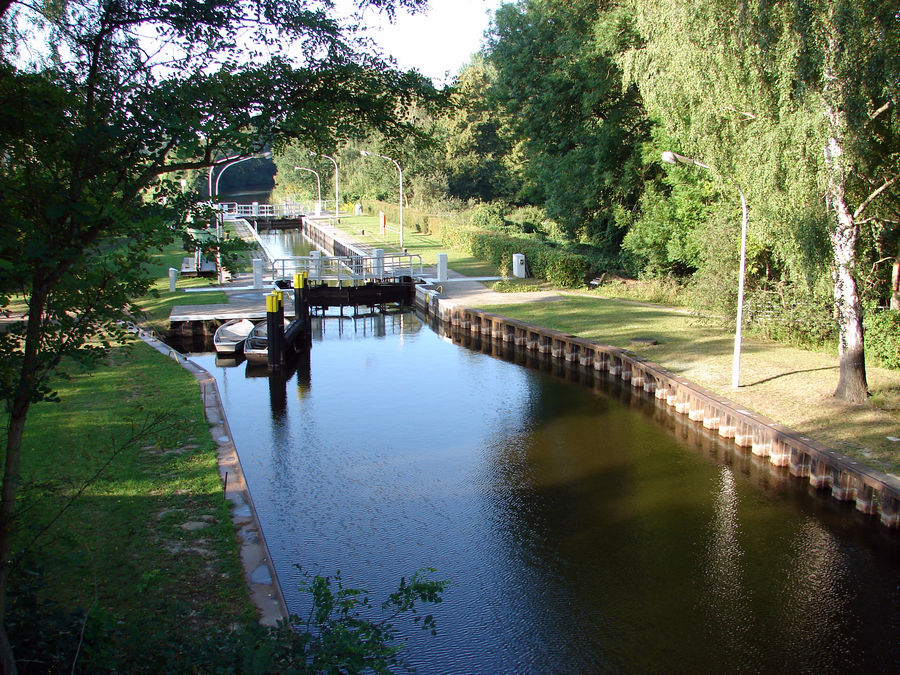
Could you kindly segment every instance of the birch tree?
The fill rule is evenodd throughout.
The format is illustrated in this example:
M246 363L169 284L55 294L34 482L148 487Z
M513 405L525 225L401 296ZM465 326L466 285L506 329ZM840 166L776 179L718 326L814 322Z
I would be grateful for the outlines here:
M857 403L867 400L862 306L857 285L860 224L879 217L896 188L900 170L896 107L900 98L900 17L895 3L872 0L793 0L750 2L743 0L708 0L701 2L629 0L623 4L633 43L619 55L627 75L640 89L650 116L660 121L683 153L693 154L742 181L750 201L756 236L780 252L787 264L802 265L813 275L817 265L830 265L839 345L840 379L834 396ZM822 227L831 249L830 262L803 255L802 242L815 227Z

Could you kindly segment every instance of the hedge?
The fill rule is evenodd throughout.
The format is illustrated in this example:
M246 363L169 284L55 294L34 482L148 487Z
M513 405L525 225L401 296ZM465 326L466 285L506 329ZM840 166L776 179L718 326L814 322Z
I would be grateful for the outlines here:
M537 240L511 236L467 227L458 226L443 228L441 239L445 246L466 252L489 263L510 269L513 254L518 253L524 254L530 274L561 287L581 287L592 274L592 267L588 258L582 255L568 252Z

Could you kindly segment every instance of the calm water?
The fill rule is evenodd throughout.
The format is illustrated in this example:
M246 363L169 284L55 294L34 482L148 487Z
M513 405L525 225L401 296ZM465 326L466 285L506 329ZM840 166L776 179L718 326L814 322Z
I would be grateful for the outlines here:
M726 445L616 383L554 367L529 368L443 339L409 313L365 318L323 319L309 358L284 378L267 378L265 371L216 367L214 356L192 357L216 375L246 476L291 610L303 614L308 604L298 592L296 562L314 574L342 573L348 587L365 587L379 603L403 576L427 566L454 583L435 610L438 637L411 631L409 661L421 673L739 672L891 672L900 668L900 535L891 534ZM532 357L505 355L523 362Z

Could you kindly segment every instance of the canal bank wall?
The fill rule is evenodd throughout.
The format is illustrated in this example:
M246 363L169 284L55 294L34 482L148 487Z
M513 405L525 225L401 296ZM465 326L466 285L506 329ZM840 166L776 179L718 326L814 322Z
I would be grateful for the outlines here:
M300 227L301 233L319 248L332 256L356 256L365 257L373 255L373 249L350 240L335 228L328 225L328 221L319 220L311 217L305 217Z
M253 502L243 472L215 379L210 373L166 344L143 331L139 331L138 335L142 341L163 354L172 358L195 377L199 384L205 413L212 437L217 445L217 457L224 498L230 502L232 520L238 541L240 556L251 601L258 608L261 625L273 626L289 617L286 603Z
M724 439L732 439L735 446L748 449L754 454L799 480L806 480L815 489L828 491L835 500L854 504L858 512L878 518L883 525L892 529L900 529L900 480L865 465L774 421L747 409L656 364L626 350L463 305L443 295L439 285L418 285L414 305L429 317L482 338L509 344L520 349L541 354L558 361L607 373L653 396L658 405L665 406L702 428Z

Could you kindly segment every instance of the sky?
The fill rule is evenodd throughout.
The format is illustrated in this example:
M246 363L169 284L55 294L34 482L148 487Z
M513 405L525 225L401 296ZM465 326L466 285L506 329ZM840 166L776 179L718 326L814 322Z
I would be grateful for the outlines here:
M415 69L429 77L438 85L449 82L482 46L484 33L488 28L496 10L505 0L429 0L427 11L411 15L400 12L392 26L386 20L370 12L364 16L369 27L368 35L380 45L385 53L393 56L402 70Z

